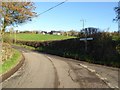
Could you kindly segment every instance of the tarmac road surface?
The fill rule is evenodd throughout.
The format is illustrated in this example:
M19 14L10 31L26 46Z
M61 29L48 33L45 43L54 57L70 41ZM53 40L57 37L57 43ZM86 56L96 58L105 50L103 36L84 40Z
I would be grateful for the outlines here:
M91 64L85 62L77 61L72 59L64 58L52 55L44 54L28 50L23 48L18 48L17 46L17 49L21 50L25 58L25 61L22 67L14 74L9 78L3 82L1 83L3 88L118 88L118 69L99 65Z

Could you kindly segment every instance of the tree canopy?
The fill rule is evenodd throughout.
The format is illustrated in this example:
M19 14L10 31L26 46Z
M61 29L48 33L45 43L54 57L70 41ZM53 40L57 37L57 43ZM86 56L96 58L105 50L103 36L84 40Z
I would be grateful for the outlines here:
M116 16L114 20L113 18L113 20L118 22L118 31L120 34L120 0L118 3L118 6L114 8L115 12L116 12Z
M120 20L120 0L118 3L118 6L114 8L114 9L116 13L117 14L115 19L113 19L117 21Z
M33 2L2 2L2 9L0 9L0 14L2 15L1 22L2 20L2 24L3 28L2 26L2 32L4 32L6 27L7 26L14 25L25 22L29 20L31 20L32 17L36 15L35 11L34 13L35 7Z

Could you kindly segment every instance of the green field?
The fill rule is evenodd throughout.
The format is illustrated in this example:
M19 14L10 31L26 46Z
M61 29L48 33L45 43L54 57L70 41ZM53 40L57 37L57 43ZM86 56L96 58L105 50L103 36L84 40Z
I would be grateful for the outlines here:
M70 36L56 35L51 35L45 34L47 35L37 34L25 34L21 33L21 34L12 35L12 38L15 38L16 36L16 40L30 41L43 41L56 40L62 40L67 39L74 38L76 37Z
M120 40L120 36L114 35L113 34L112 39L116 41L119 40Z

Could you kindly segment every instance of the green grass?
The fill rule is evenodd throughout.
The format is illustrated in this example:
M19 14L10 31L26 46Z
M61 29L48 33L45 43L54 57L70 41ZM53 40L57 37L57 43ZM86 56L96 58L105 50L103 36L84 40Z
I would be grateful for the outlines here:
M2 74L8 71L14 67L19 61L21 57L21 53L19 51L15 50L14 49L14 53L12 57L4 62L1 66L0 64L0 74Z
M29 34L19 33L21 34L16 34L16 37L17 40L30 41L43 41L56 40L62 40L67 39L74 38L76 37L70 36L57 35L53 35L45 34L47 35L37 34ZM14 39L15 35L12 35L12 39L13 37Z
M15 46L21 47L32 50L35 50L35 48L31 46L24 45L16 44L12 44Z
M112 39L116 41L119 40L120 40L120 36L115 35L111 37L113 38Z

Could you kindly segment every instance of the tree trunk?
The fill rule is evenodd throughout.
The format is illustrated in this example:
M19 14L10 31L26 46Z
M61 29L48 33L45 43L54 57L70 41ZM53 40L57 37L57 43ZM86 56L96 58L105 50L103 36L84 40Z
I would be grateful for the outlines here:
M2 47L3 43L2 34L0 32L0 66L2 63Z

